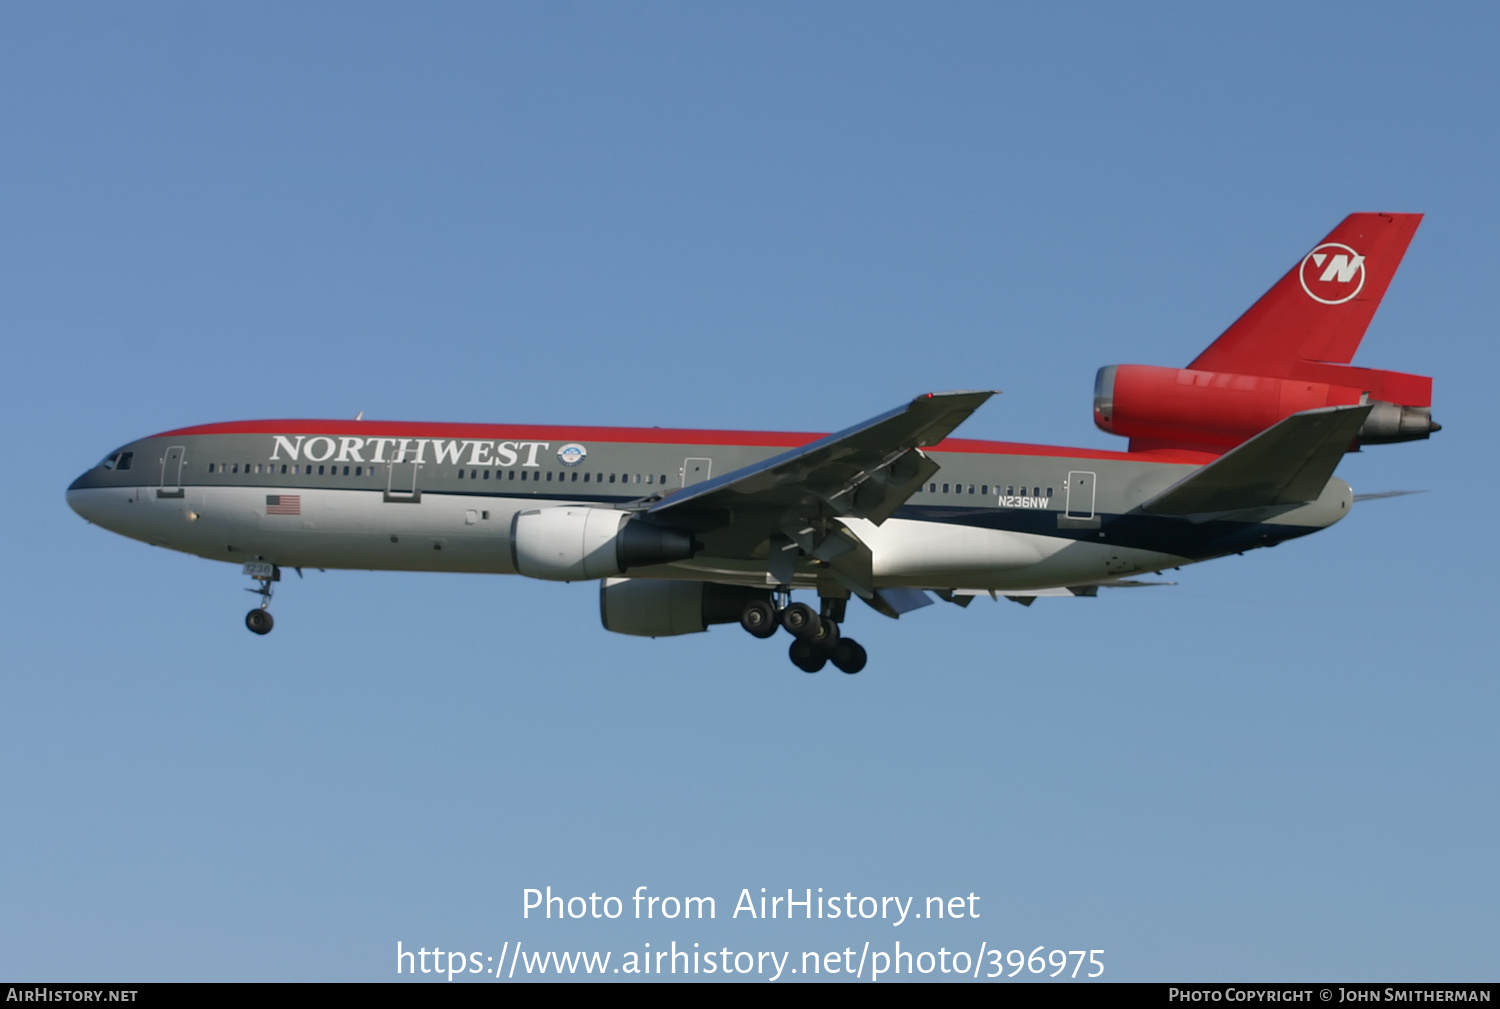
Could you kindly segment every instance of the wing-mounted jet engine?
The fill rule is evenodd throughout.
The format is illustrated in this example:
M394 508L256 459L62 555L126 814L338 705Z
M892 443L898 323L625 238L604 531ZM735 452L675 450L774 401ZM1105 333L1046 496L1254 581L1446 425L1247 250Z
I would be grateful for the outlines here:
M630 512L603 508L557 506L516 512L511 526L510 547L515 571L528 577L569 582L619 576L631 569L691 559L702 547L691 533L635 518Z

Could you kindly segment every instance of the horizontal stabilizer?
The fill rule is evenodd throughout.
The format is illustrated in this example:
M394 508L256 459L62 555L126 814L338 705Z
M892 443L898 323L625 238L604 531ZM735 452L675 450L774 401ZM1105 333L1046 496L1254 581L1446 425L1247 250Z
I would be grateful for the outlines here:
M1357 503L1367 501L1379 500L1415 494L1426 493L1426 490L1392 490L1380 492L1372 492L1353 495L1353 501Z
M1343 455L1349 450L1372 407L1366 404L1309 410L1287 417L1151 499L1140 509L1148 514L1185 515L1228 512L1309 502L1319 498Z

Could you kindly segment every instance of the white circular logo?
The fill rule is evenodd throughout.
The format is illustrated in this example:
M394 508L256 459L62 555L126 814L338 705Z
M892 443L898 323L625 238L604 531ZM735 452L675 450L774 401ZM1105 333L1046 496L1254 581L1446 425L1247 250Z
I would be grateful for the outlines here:
M1299 268L1299 278L1306 293L1316 301L1328 305L1341 304L1353 299L1362 289L1366 276L1364 258L1348 246L1338 243L1324 243L1313 250L1303 260Z
M574 467L583 462L588 452L585 447L576 443L570 443L563 446L558 450L557 457L563 466Z

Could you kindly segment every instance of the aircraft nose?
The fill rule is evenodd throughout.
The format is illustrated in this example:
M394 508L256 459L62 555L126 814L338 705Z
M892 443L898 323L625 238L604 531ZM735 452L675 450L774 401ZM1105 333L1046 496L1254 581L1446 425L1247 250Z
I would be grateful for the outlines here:
M69 487L66 493L66 499L69 507L87 520L89 515L85 514L83 500L85 495L79 490L76 481L75 484Z
M97 523L96 510L93 506L93 500L95 496L86 489L86 482L88 474L81 476L70 485L65 494L67 503L72 510L87 521Z

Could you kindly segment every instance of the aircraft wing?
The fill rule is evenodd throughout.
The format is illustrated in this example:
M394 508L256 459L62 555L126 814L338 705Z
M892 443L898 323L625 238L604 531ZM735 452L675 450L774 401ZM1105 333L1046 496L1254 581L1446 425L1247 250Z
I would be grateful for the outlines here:
M1287 417L1151 499L1140 508L1147 513L1180 516L1230 512L1263 507L1303 504L1318 498L1373 407L1367 404L1310 409Z
M648 512L666 517L702 509L775 509L794 521L832 517L858 517L880 525L940 467L920 450L938 443L995 393L990 391L931 393L849 428L755 464L677 491L650 505Z

